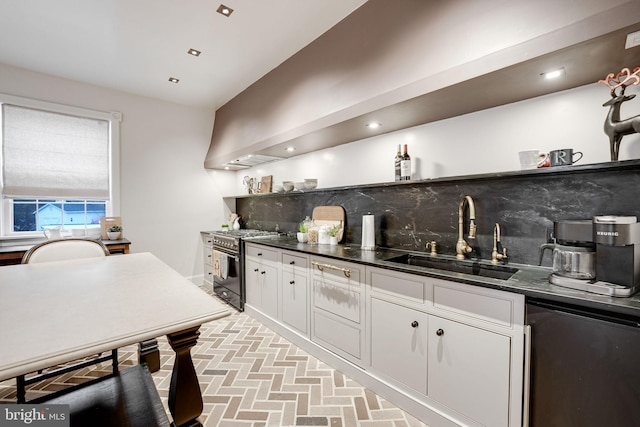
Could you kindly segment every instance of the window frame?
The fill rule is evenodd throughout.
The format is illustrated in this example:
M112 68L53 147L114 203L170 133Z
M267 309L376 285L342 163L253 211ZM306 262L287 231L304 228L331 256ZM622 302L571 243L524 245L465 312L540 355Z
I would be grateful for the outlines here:
M114 111L107 112L61 104L0 93L0 104L10 104L22 107L85 118L106 120L109 124L109 198L106 202L106 208L107 216L120 216L120 123L122 119L122 113ZM0 240L11 239L29 238L37 236L41 238L41 231L25 232L14 232L11 227L13 215L13 198L2 198L0 186ZM0 146L1 144L2 118L0 114ZM0 174L2 166L1 158L3 150L0 150ZM49 197L33 197L33 199L44 199ZM58 199L52 195L51 199Z

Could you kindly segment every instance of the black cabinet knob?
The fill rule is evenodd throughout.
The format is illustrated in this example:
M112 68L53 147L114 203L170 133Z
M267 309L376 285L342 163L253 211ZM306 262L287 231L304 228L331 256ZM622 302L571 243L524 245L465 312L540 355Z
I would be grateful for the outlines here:
M266 272L267 271L261 271L260 274L264 275Z
M295 263L295 261L290 261L290 265L294 265Z
M413 321L411 324L412 327L415 328L419 326L419 323L417 321Z
M295 284L295 282L296 281L292 280L289 282L291 285Z
M262 253L258 253L257 256L262 256L263 254Z
M439 336L440 336L444 335L444 331L443 329L439 329L436 331L436 335Z
M258 272L259 270L260 269L256 268L255 267L254 272Z

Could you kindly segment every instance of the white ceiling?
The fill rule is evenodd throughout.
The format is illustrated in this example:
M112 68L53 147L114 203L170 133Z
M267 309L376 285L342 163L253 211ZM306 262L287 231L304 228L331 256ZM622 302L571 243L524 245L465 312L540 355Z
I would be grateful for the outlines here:
M122 91L192 106L217 109L362 5L365 0L0 0L0 62L14 66ZM215 11L223 3L235 11L229 18ZM203 51L199 58L186 53L191 48ZM179 84L169 83L169 76L180 79Z

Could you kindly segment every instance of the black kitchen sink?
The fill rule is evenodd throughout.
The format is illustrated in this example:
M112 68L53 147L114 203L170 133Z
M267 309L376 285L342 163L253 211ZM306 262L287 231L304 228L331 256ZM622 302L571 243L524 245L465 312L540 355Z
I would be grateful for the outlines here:
M503 280L507 280L516 273L519 269L502 265L484 264L468 260L463 260L440 258L410 254L406 254L388 259L386 261L405 265L425 267L430 268L466 274Z

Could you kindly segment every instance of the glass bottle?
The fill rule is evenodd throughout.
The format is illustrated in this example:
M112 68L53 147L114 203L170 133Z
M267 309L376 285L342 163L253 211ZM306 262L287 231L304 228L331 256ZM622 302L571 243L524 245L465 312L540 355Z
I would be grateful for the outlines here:
M401 172L401 180L411 180L411 159L408 153L408 148L407 144L404 144L404 151L401 162L400 166Z

